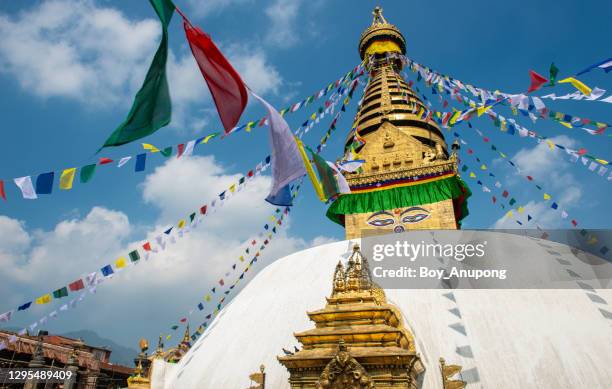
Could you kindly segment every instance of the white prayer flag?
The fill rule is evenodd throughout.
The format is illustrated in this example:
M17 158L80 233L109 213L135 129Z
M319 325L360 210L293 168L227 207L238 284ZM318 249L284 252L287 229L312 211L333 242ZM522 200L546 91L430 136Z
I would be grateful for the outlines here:
M24 199L38 199L32 183L30 176L23 176L25 177L15 178L14 181L21 191Z

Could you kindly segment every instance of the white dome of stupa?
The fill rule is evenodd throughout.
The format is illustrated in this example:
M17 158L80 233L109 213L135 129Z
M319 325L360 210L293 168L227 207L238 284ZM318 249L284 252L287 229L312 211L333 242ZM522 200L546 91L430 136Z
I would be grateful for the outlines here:
M582 289L547 290L385 290L387 300L401 310L406 328L414 335L417 350L425 367L422 388L442 389L438 358L443 357L449 363L463 366L462 379L472 388L609 388L612 384L612 318L605 315L611 310L605 303L612 300L611 290L589 290ZM249 374L258 372L261 364L265 365L267 388L289 389L289 372L276 359L284 353L281 349L294 350L294 346L300 346L293 334L314 327L305 312L322 308L331 292L333 271L339 259L346 258L352 244L347 240L308 249L279 259L262 270L224 309L178 364L167 367L162 374L153 374L152 388L224 388L241 389L250 387ZM521 243L536 257L551 257L551 248L561 257L570 253L569 246L511 235L511 239L529 240ZM163 368L158 360L155 370Z

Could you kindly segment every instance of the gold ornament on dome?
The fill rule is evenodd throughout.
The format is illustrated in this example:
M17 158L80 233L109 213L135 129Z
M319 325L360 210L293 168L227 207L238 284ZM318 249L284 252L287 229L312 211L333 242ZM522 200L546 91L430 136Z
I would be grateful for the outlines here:
M375 386L371 378L362 366L351 356L349 351L345 344L342 338L338 345L338 352L326 366L320 376L315 389L375 389Z

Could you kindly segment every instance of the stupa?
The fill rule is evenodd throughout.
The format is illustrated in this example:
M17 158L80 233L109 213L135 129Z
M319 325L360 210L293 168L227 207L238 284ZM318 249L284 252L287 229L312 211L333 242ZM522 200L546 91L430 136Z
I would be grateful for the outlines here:
M458 175L456 154L449 151L443 135L427 108L400 75L403 65L402 57L406 52L406 42L399 29L384 18L381 8L375 7L372 25L362 33L358 48L361 59L365 61L370 78L356 116L356 125L346 140L344 160L359 158L366 160L359 171L345 174L352 193L340 195L328 210L327 215L330 219L344 226L347 239L415 229L458 229L461 221L467 214L467 199L471 193Z

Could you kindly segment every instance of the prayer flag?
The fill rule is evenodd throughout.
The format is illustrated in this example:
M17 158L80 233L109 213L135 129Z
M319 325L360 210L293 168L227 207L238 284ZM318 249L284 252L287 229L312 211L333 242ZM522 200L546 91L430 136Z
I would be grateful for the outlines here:
M193 55L204 78L209 88L226 133L230 132L237 124L248 101L248 96L246 88L240 76L218 48L209 35L205 33L198 27L194 27L185 16L181 14L185 33Z
M96 164L92 164L81 167L80 172L80 182L82 183L86 183L90 181L94 174L96 168Z
M144 153L142 154L138 154L136 157L135 172L145 171L146 159L146 154Z
M36 194L48 194L52 193L52 190L54 178L54 172L49 172L47 173L43 173L38 176L36 182Z
M50 303L51 299L51 295L50 294L46 294L40 297L35 300L35 304L41 305Z
M74 177L76 172L76 168L68 168L70 169L65 169L62 173L60 177L60 189L63 190L69 190L72 188Z
M63 287L54 291L53 292L53 297L56 298L60 298L68 296L68 291L67 287Z
M171 118L171 102L166 73L166 63L168 55L168 27L175 7L170 0L149 0L158 16L162 27L162 38L143 83L135 98L130 111L124 122L111 134L102 147L118 146L144 137L153 133L170 122Z
M103 165L108 164L113 162L113 160L109 158L103 157L102 156L99 160L98 164L101 165Z
M122 268L126 266L126 259L124 257L120 257L115 261L115 265L118 269Z
M165 157L168 157L172 155L172 146L169 146L161 150L160 149L160 153Z
M508 197L509 193L507 190L504 190L502 194L503 197L506 198Z
M286 196L289 184L298 178L306 175L306 170L298 149L298 145L287 123L273 107L260 97L253 93L253 96L263 104L268 112L270 124L270 141L272 148L272 173L273 181L269 196L266 200L275 205L291 206L292 202L291 196Z
M151 152L152 153L159 152L160 150L158 148L151 144L146 143L142 143L142 146L144 150L147 150Z
M26 310L31 306L32 302L30 302L32 301L28 302L20 306L19 306L17 310L20 311Z
M4 185L4 181L2 180L0 180L0 197L2 197L5 201L7 200Z
M539 89L544 83L548 82L548 80L531 69L529 72L531 83L529 87L527 92L529 93Z
M131 261L131 262L135 262L139 260L140 258L140 256L137 250L133 250L128 254Z
M201 143L205 143L204 144L208 143L209 140L217 136L218 134L219 133L215 133L211 134L207 136L202 139Z
M551 197L549 194L545 193L544 194L543 196L544 200L548 200L552 198Z
M582 93L588 97L591 93L591 88L590 88L580 81L572 77L568 77L566 78L558 81L558 83L570 83L577 89Z
M37 199L37 196L33 187L32 182L30 176L26 176L22 177L13 179L15 183L21 191L24 199Z
M114 272L111 266L112 265L107 265L102 268L101 269L102 274L106 277L107 277L113 274Z
M72 291L77 291L83 289L84 289L84 283L82 279L80 279L78 280L73 282L68 285L69 290Z
M612 58L608 58L608 59L602 61L595 64L591 65L585 69L576 74L576 76L586 73L595 68L600 68L606 72L607 73L611 71L612 69Z
M555 84L559 69L555 66L554 61L552 64L551 62L549 73L550 84L548 84L552 86Z

